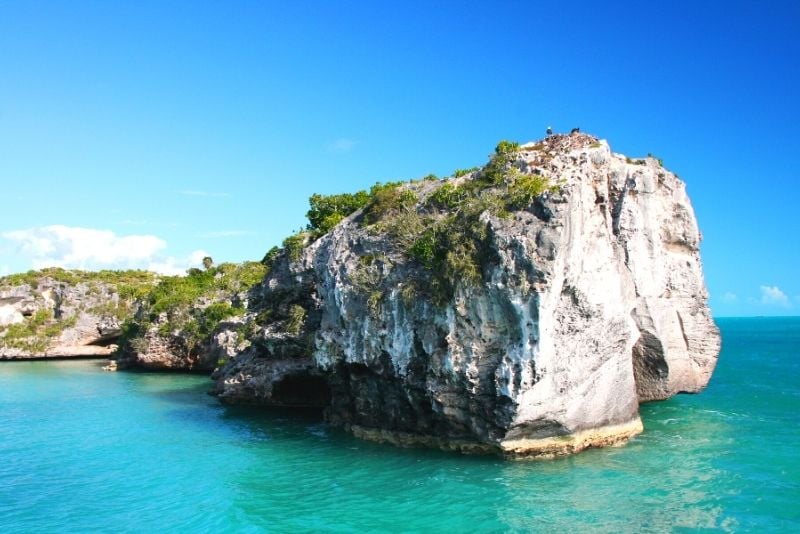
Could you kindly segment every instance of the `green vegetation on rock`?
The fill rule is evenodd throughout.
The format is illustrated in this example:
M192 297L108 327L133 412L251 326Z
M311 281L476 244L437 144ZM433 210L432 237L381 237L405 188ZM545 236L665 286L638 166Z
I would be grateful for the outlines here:
M40 282L47 278L70 285L87 284L106 284L115 287L121 298L138 298L146 294L159 279L159 275L150 271L138 270L103 270L97 271L69 270L57 267L51 267L38 270L30 270L24 273L12 274L0 278L0 287L10 287L26 284L34 288L38 286Z
M345 217L367 205L371 200L370 194L363 190L352 194L348 193L328 195L313 194L309 199L310 208L306 215L309 222L308 229L316 235L321 236L328 232Z
M76 317L60 320L55 319L50 310L43 309L36 312L22 323L12 324L4 328L0 326L0 347L20 349L33 354L39 354L44 353L53 340L57 339L66 328L75 325Z
M190 354L200 343L206 341L222 321L231 317L244 315L246 310L236 296L247 291L254 285L262 280L267 272L266 266L259 262L247 262L240 264L224 263L217 266L210 266L205 272L198 269L191 270L187 276L164 277L142 301L142 311L136 319L132 319L123 324L123 334L120 346L127 344L137 350L136 339L146 333L152 325L157 325L159 335L179 337Z

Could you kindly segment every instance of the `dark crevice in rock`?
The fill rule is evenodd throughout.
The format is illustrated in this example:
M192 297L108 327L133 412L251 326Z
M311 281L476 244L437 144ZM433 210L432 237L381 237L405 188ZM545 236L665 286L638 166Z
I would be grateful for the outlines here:
M284 406L307 407L316 407L323 408L329 406L331 399L331 392L327 381L324 377L317 374L301 373L293 373L285 376L273 386L272 399L275 404Z

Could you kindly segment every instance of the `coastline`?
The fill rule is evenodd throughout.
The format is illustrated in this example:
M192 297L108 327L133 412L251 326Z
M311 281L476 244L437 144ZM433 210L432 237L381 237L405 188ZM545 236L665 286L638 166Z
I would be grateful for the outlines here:
M466 440L451 440L429 435L420 435L404 432L364 427L357 425L347 425L343 428L357 438L379 443L386 443L405 448L430 448L470 455L481 454L491 454L498 455L506 459L530 460L547 460L571 455L589 448L614 447L622 446L633 437L643 432L644 427L638 414L633 420L623 423L607 425L579 431L567 435L533 439L519 439L502 441L497 445Z

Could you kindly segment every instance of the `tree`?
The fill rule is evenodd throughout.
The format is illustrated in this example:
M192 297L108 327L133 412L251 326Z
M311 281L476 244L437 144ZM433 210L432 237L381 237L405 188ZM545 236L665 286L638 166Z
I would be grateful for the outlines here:
M213 260L210 256L206 256L202 259L202 263L205 270L206 270L210 269L213 265Z

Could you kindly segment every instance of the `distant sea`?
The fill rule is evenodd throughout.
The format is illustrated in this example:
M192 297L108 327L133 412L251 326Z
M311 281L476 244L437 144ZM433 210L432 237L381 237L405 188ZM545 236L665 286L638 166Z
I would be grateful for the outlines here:
M292 414L275 410L226 408L207 395L208 378L192 375L102 372L98 361L0 362L0 532L209 532L406 531L617 532L710 530L772 532L800 532L800 318L718 319L723 335L723 353L709 388L700 395L685 395L641 407L646 431L624 447L592 450L559 461L511 462L489 457L469 457L429 450L410 450L359 441L322 423L317 413Z

